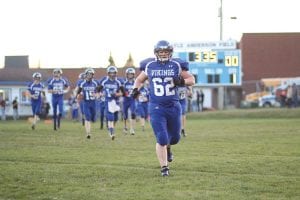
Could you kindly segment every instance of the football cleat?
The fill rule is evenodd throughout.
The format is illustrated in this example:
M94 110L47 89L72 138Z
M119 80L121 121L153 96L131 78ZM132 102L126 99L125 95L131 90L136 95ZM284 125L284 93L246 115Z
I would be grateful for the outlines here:
M92 137L89 135L88 134L86 138L89 139Z
M131 135L135 135L135 133L134 129L131 129L130 132Z
M185 137L186 137L186 134L184 129L182 129L181 132L182 136Z
M113 133L111 136L112 141L113 140L115 139L115 135Z
M128 133L128 129L126 128L124 128L123 131L124 134L127 134Z
M35 125L33 124L31 128L33 129L31 130L35 130Z
M161 169L161 174L163 177L168 176L169 176L169 167L167 166L163 166Z

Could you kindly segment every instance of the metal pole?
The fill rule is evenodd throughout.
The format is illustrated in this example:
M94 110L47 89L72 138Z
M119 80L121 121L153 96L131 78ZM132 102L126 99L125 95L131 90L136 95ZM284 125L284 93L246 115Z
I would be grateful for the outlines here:
M222 0L220 0L219 16L220 18L220 41L223 40L223 8L222 3L223 5Z

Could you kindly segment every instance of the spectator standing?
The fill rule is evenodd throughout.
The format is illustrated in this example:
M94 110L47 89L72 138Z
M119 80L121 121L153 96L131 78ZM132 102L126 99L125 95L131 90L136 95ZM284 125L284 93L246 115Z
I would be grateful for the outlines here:
M203 110L204 95L203 91L201 90L196 92L197 96L197 100L198 112L202 112Z
M13 109L13 119L15 120L19 119L18 106L18 97L15 97L12 103Z
M290 85L288 85L287 92L287 97L286 95L287 99L286 97L287 105L290 109L292 105L292 86Z
M2 121L6 120L6 115L5 111L6 103L4 98L2 97L0 97L0 106L1 116L1 120L4 120Z
M298 105L298 89L296 84L294 83L293 82L292 89L292 101L293 107L297 107Z

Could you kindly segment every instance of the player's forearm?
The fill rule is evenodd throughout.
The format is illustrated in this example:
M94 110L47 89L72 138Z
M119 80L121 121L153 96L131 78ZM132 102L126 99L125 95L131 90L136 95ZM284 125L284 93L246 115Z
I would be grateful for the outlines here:
M75 94L76 97L81 93L82 89L81 87L78 87L76 91L76 96Z
M134 83L133 88L137 88L140 89L142 85L147 78L148 77L144 75L143 72L136 78L136 79Z
M68 86L64 91L64 93L68 93L70 90L70 86Z
M190 76L190 77L184 79L186 87L187 86L191 86L195 84L195 80L194 76Z
M133 87L134 88L138 88L139 89L141 87L142 83L139 79L136 79L134 84Z

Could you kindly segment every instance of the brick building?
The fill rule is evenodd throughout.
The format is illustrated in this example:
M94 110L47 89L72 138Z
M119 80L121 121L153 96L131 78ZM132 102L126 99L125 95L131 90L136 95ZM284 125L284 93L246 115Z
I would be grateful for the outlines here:
M300 33L244 33L241 39L240 43L240 47L242 54L243 77L242 78L243 80L242 87L245 95L256 91L257 85L262 78L278 78L293 77L300 76Z

